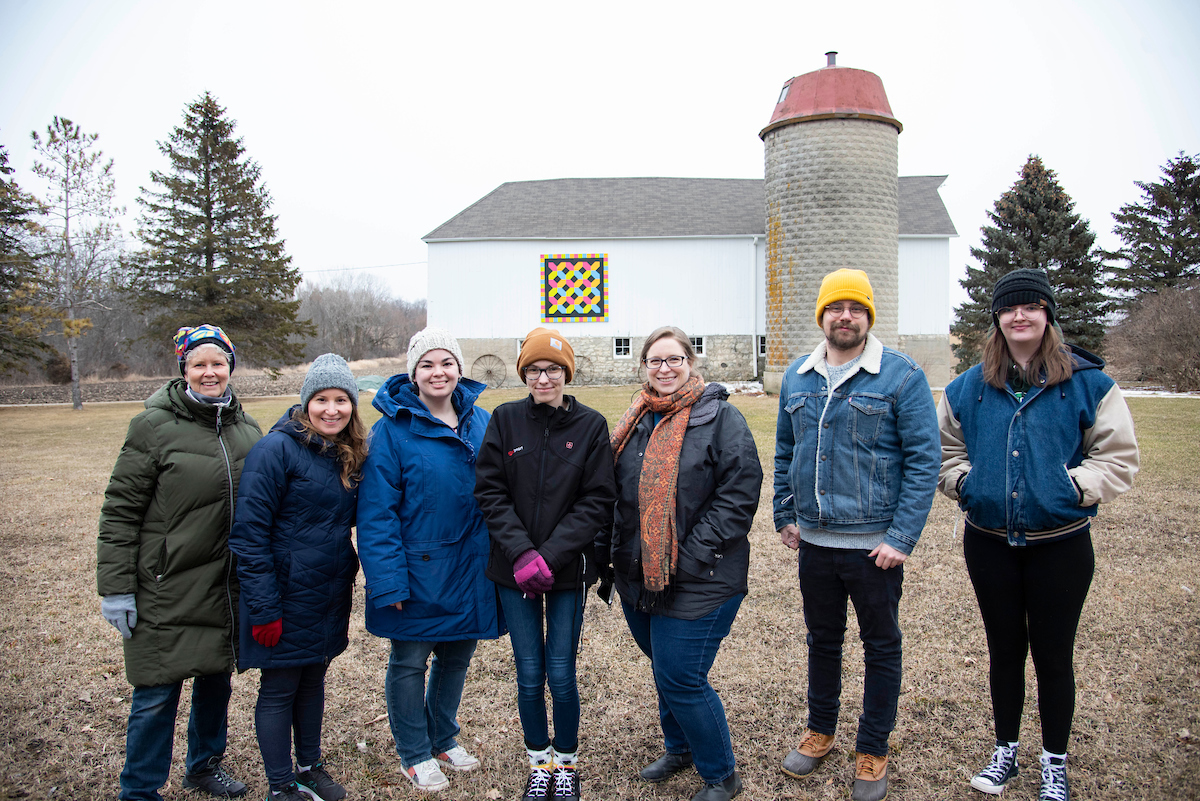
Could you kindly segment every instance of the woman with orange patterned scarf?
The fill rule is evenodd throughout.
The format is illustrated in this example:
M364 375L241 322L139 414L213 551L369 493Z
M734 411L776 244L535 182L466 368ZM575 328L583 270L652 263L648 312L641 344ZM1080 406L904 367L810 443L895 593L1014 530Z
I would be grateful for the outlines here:
M750 546L747 538L759 500L763 475L755 443L743 415L727 401L728 393L720 384L706 384L695 368L696 354L685 332L667 325L649 335L640 355L648 380L611 435L619 491L611 542L598 544L601 557L610 549L615 583L630 630L640 649L651 659L666 753L639 772L643 781L660 782L693 764L705 784L692 801L726 801L741 792L724 709L706 676L746 594Z

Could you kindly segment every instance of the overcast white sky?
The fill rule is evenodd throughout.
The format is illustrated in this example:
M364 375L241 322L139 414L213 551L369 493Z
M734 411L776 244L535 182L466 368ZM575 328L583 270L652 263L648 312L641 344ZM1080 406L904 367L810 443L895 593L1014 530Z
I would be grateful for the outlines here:
M184 106L208 89L228 110L250 156L260 163L294 265L316 280L346 269L385 276L400 296L424 297L426 248L419 238L505 181L569 177L652 176L762 178L764 148L758 136L786 79L825 66L824 51L839 50L838 64L878 73L904 130L899 139L900 175L949 174L941 192L960 235L951 245L951 272L958 279L994 203L1032 152L1042 156L1106 246L1114 246L1111 213L1138 196L1134 180L1154 181L1167 158L1200 152L1200 4L1190 0L1020 0L984 4L924 0L827 4L788 2L697 3L612 0L593 4L550 2L261 2L250 0L168 3L147 0L0 0L0 136L24 189L42 190L30 167L29 133L59 114L100 135L99 146L114 160L119 194L129 210L125 233L134 232L139 188L167 164L155 146L181 122Z

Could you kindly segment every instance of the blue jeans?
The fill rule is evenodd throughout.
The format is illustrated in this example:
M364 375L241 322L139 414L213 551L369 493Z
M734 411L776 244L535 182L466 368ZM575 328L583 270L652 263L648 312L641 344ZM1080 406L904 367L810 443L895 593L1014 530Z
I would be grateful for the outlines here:
M460 730L456 717L465 682L466 674L478 640L421 643L393 640L385 682L385 694L391 730L402 765L407 769L457 745L456 737ZM433 654L432 665L428 667L429 679L426 687L425 674L430 655Z
M538 751L550 745L544 687L549 684L553 706L554 748L562 754L577 751L580 713L580 699L576 679L576 652L582 627L584 589L552 591L542 596L526 599L519 590L498 586L499 595L509 630L514 656L518 689L518 708L527 747ZM545 609L545 632L543 636L543 604Z
M172 684L134 687L127 727L126 758L120 777L120 799L127 801L162 801L158 791L167 781L171 764L176 715L183 681ZM193 678L191 709L189 720L186 769L189 774L205 769L210 758L224 754L227 740L227 708L231 693L230 674L223 673Z
M622 600L622 607L632 634L639 647L651 660L666 751L673 754L691 753L696 771L707 784L722 782L734 773L735 763L727 722L722 702L708 681L708 674L722 641L728 634L745 595L737 595L709 614L694 621L644 613Z
M808 728L822 734L835 734L840 706L843 644L847 620L847 598L853 602L863 643L865 668L863 710L859 718L856 751L885 757L888 753L888 739L895 724L902 671L902 637L898 620L898 606L902 595L903 565L884 570L877 567L866 549L839 549L816 546L801 540L799 548L799 577L807 633L808 657Z
M318 663L299 667L262 669L259 693L255 710L255 727L268 781L272 789L281 788L295 779L291 755L293 730L295 739L296 765L312 766L321 760L320 741L324 707L324 680L328 665Z

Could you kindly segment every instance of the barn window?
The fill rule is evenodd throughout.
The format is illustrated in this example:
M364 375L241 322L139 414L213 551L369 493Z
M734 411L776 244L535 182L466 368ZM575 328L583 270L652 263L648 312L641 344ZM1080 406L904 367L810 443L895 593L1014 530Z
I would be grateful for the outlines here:
M702 337L688 337L697 356L704 356L706 352L705 349L705 338L701 336Z
M779 97L777 101L777 105L784 102L788 94L791 85L791 81L783 86Z
M631 342L629 337L618 337L613 339L613 354L615 358L631 358Z
M767 356L767 337L764 335L760 335L758 338L758 356Z

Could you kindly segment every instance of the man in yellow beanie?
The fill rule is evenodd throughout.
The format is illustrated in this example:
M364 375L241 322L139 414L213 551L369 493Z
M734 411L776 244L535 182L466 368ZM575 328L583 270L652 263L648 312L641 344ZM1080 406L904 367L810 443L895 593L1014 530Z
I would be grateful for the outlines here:
M930 388L922 369L908 356L885 346L870 332L876 313L873 291L865 271L842 268L824 277L816 304L816 320L826 337L811 354L791 364L782 381L776 439L774 523L784 545L799 552L799 575L808 640L808 722L800 743L782 762L783 773L798 778L812 774L833 749L840 704L842 652L849 598L854 602L864 649L865 669L863 712L859 719L853 801L881 801L887 794L888 739L895 724L901 677L901 635L898 618L904 563L918 540L931 507L940 465L940 440Z

